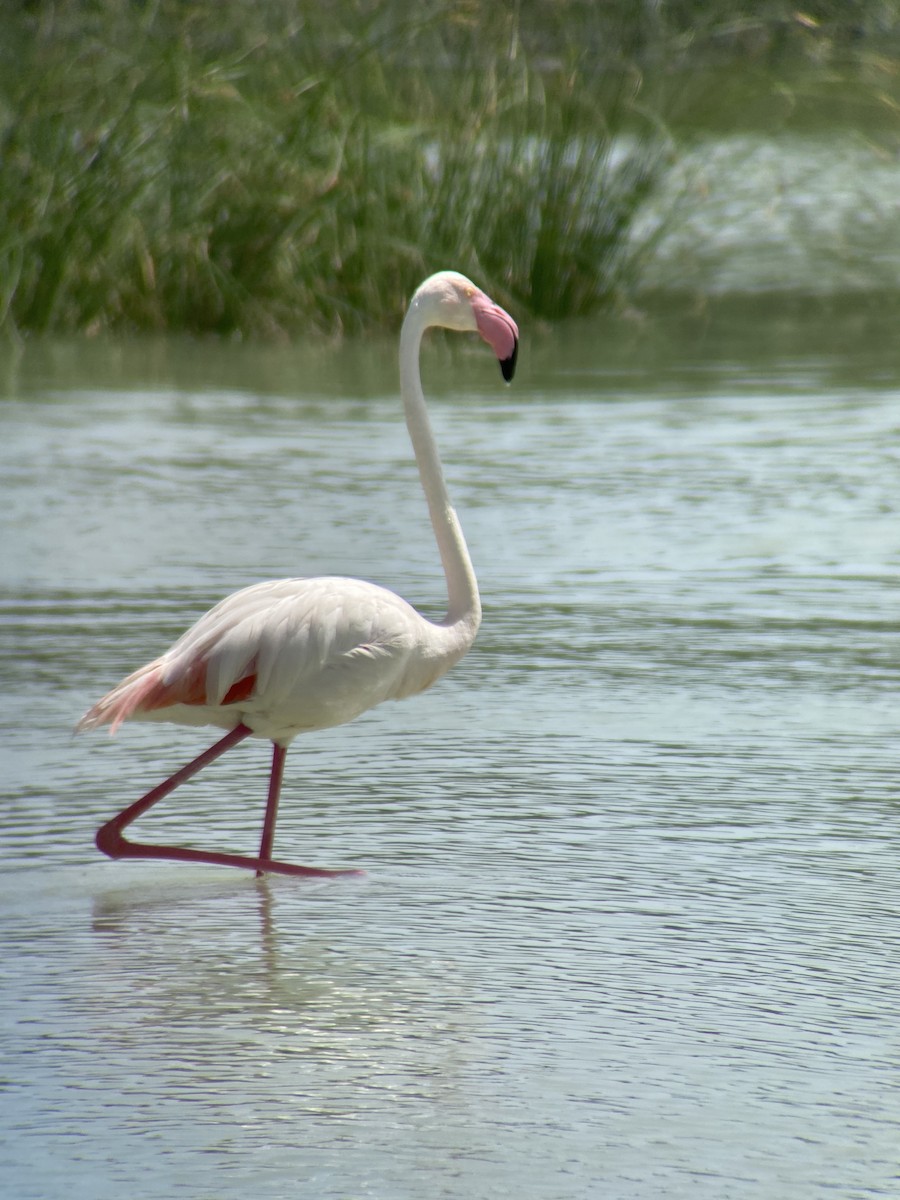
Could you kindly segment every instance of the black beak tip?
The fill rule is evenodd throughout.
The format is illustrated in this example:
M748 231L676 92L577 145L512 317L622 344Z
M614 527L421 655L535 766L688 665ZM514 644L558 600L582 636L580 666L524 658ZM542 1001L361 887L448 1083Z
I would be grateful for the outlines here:
M510 382L513 378L515 373L518 351L518 340L516 340L513 349L512 354L507 358L500 361L500 367L503 378L506 382Z

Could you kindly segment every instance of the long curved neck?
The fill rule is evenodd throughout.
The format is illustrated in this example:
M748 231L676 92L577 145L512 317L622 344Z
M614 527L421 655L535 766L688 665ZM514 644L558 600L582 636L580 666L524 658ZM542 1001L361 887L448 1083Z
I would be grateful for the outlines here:
M426 325L420 307L413 301L403 322L400 340L400 381L406 421L446 578L449 604L445 625L462 626L469 642L474 637L481 619L481 605L474 571L459 521L448 496L436 443L427 412L419 373L419 350Z

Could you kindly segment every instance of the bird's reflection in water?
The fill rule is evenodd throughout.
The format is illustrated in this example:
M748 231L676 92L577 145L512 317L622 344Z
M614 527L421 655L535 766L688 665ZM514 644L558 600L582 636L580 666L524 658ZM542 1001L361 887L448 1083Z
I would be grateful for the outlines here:
M447 1054L471 1017L472 990L460 976L458 965L440 954L393 943L380 932L366 930L363 912L355 923L348 922L344 897L359 905L359 885L229 877L198 888L196 879L106 891L95 899L90 930L90 990L75 1001L102 1028L105 1050L112 1056L133 1051L138 1031L146 1055L156 1040L160 1051L211 1066L231 1057L235 1044L251 1043L270 1065L279 1058L300 1054L348 1065L355 1059L371 1070L372 1038L383 1061L408 1053L403 1047L421 1040L434 1042L432 1052L439 1060L445 1055L433 1038L435 1027L455 1031L446 1044Z
M106 1012L115 1011L114 997L137 992L142 1000L141 1022L182 1021L240 1007L259 1013L284 992L286 979L301 992L304 975L320 981L325 972L318 938L306 932L297 937L294 928L295 903L284 897L289 929L278 918L279 900L268 877L256 878L242 874L197 887L197 880L106 891L95 898L91 926L95 939L99 972L103 974ZM291 953L282 952L286 942Z
M158 882L136 888L108 890L94 896L91 927L93 933L113 936L119 944L127 940L130 950L139 956L153 953L155 949L171 949L173 937L183 948L193 946L198 939L211 949L213 929L218 929L223 948L233 952L233 940L239 932L242 943L241 960L254 955L258 966L273 974L279 967L275 911L277 904L270 877L229 874L221 879L198 888L196 880ZM305 887L293 880L291 886L310 891L319 890L319 885L311 883ZM190 931L184 926L189 919L194 925ZM173 965L178 960L167 959Z

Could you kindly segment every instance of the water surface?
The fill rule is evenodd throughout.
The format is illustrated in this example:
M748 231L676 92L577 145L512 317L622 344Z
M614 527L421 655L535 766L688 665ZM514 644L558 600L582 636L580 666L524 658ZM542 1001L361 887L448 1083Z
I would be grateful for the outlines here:
M126 672L156 654L220 595L261 578L340 571L380 580L439 616L443 585L395 396L393 345L270 349L155 343L132 346L34 344L6 361L1 409L3 849L2 1190L20 1200L190 1197L533 1197L537 1200L895 1197L900 1189L898 676L898 356L889 315L851 300L808 312L747 304L707 317L652 317L527 334L519 377L507 391L484 349L430 346L424 375L446 470L483 587L485 622L473 652L431 693L293 744L275 850L290 860L365 867L364 879L320 884L175 864L107 862L91 846L96 824L212 740L205 732L139 726L75 741L70 731L81 710ZM225 757L142 822L141 835L251 851L262 816L267 751L253 742Z

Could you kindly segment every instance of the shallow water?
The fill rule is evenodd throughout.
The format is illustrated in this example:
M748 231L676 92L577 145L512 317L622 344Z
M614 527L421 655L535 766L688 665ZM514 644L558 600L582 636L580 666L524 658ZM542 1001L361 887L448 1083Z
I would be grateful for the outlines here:
M378 579L439 615L443 585L395 396L393 346L273 349L145 343L135 346L36 344L6 362L2 423L2 856L3 1193L24 1200L189 1197L534 1197L538 1200L896 1196L900 1190L898 666L898 356L889 315L850 304L810 314L745 307L705 320L656 318L528 333L516 384L505 390L486 350L429 347L424 375L448 477L483 587L485 622L473 652L431 693L293 744L275 850L289 860L365 867L364 878L323 884L173 864L105 861L91 846L96 824L212 740L204 731L126 726L116 739L70 737L77 715L115 680L163 648L218 596L262 577L340 571ZM266 752L246 743L183 788L142 824L147 836L252 851L262 815Z

